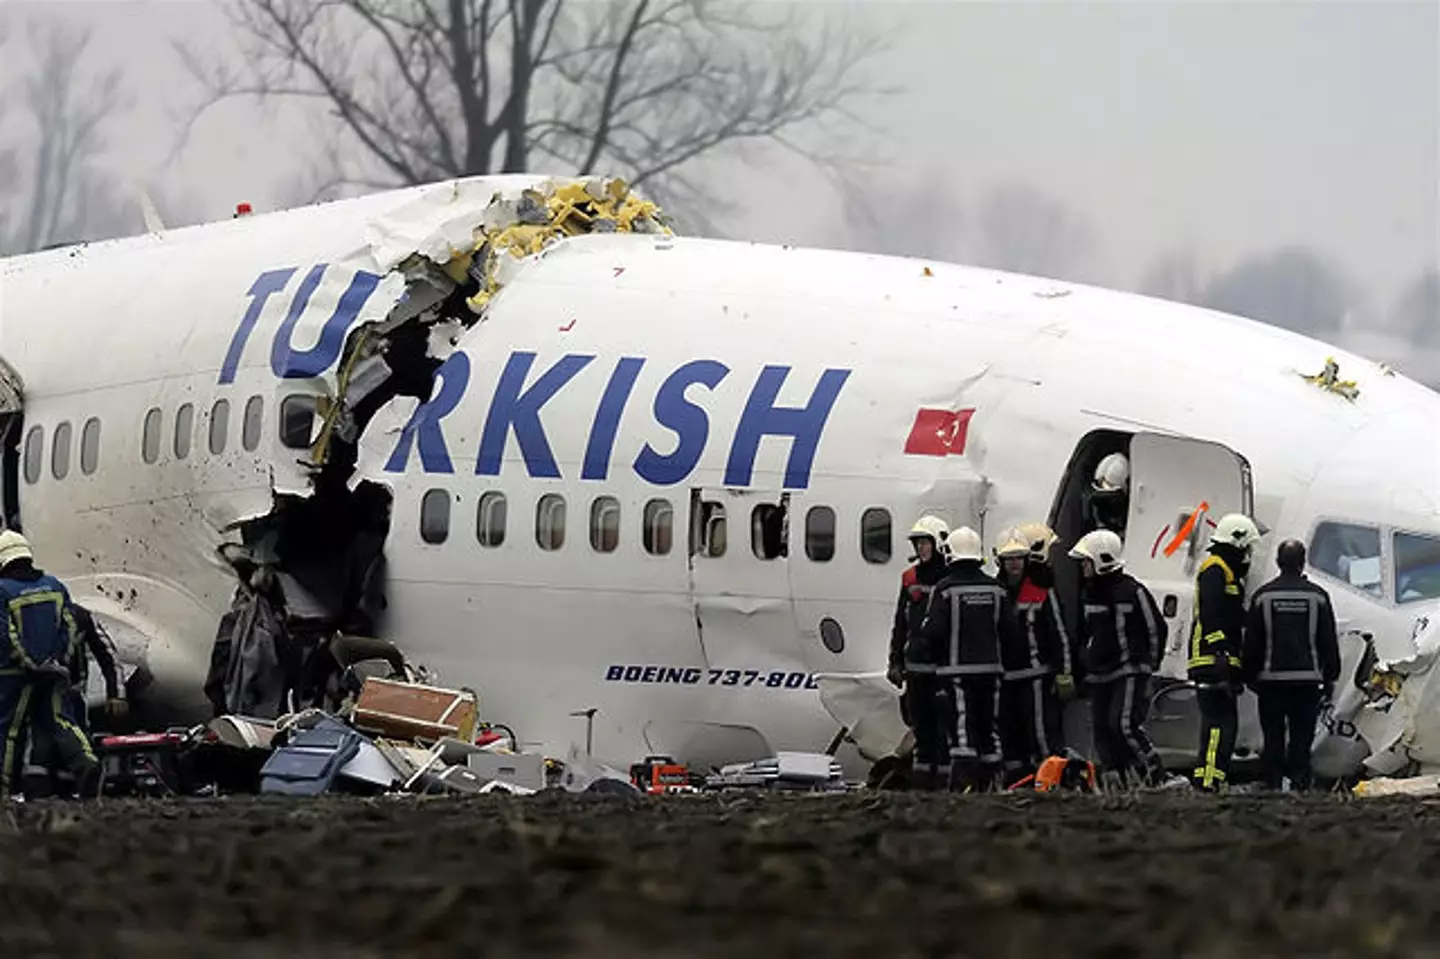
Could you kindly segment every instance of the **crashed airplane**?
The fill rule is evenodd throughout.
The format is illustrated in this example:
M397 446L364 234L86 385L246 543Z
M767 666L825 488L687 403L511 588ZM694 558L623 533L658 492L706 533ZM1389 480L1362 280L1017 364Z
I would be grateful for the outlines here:
M1345 635L1346 678L1325 718L1317 761L1335 775L1440 769L1436 620L1440 613L1440 396L1394 372L1302 336L1207 310L1062 282L910 259L677 237L659 210L618 181L489 176L6 259L0 269L5 514L97 617L144 680L132 689L152 722L209 717L204 687L218 627L243 584L270 589L297 636L357 634L387 638L446 684L476 690L483 716L514 729L520 745L560 756L578 742L615 766L658 752L700 768L837 744L849 764L876 760L902 742L894 690L884 682L886 644L911 520L926 511L990 534L1010 523L1047 517L1066 545L1082 534L1084 490L1100 458L1124 450L1133 464L1125 561L1160 599L1170 629L1153 729L1182 764L1191 745L1183 648L1206 531L1224 512L1245 511L1268 530L1251 586L1273 575L1273 545L1291 535L1308 543L1313 576L1332 592ZM1073 617L1078 572L1062 557L1058 587ZM1259 748L1253 703L1246 704L1238 752Z

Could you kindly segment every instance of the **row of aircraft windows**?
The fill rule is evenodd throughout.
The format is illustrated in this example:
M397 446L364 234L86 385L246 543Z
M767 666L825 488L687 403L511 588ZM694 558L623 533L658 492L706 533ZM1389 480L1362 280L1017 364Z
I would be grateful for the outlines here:
M299 395L289 397L281 404L281 441L289 448L306 448L309 444L315 410L313 397ZM219 399L211 406L206 427L208 449L213 456L224 453L229 442L231 413L229 400ZM66 479L70 472L73 429L70 422L63 421L54 427L51 437L50 472L56 480ZM190 456L195 430L195 407L187 402L176 408L170 446L176 460ZM259 447L264 421L264 399L257 394L246 401L240 426L242 447L248 453ZM140 454L145 464L158 462L162 446L163 412L155 406L146 412L143 422ZM83 475L92 475L97 468L100 455L101 420L92 416L84 424L81 432L79 466ZM27 432L24 448L24 478L29 485L40 481L44 465L44 427L36 425Z
M755 507L751 517L751 547L755 557L768 560L787 555L782 509L769 503ZM674 507L668 499L654 498L645 503L641 517L641 544L647 554L661 556L671 553L674 536ZM811 561L828 562L836 555L837 521L835 511L827 506L813 506L804 514L804 552ZM589 512L589 540L592 551L609 554L618 548L621 536L621 504L612 496L599 496L591 502ZM878 507L865 510L861 515L859 534L861 556L871 564L885 564L892 558L892 523L889 511ZM561 550L566 540L567 502L560 494L544 494L536 503L534 529L535 541L543 551ZM481 547L494 548L505 543L509 505L505 494L490 490L479 498L476 510L476 537ZM448 490L436 488L426 491L420 505L420 538L426 543L437 546L448 540L451 523L452 497ZM721 503L704 502L700 513L704 520L695 550L709 556L724 556L727 547L725 506Z

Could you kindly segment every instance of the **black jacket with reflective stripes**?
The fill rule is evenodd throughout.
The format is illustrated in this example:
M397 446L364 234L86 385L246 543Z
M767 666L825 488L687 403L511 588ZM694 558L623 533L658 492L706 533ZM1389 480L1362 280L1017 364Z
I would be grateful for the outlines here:
M951 564L945 577L935 587L921 631L937 674L942 676L997 675L1003 672L1000 651L1003 645L1016 642L1017 627L1014 610L1004 586L983 571L977 561L964 561Z
M1202 563L1196 579L1195 605L1188 660L1188 677L1193 681L1204 684L1222 684L1238 678L1237 674L1241 668L1242 636L1245 623L1245 612L1242 576L1234 557L1216 550Z
M1333 683L1339 678L1340 666L1336 620L1330 598L1325 590L1299 573L1284 573L1258 589L1252 598L1244 641L1243 663L1246 679L1257 682Z
M1149 674L1159 667L1168 633L1168 627L1156 602L1146 587L1127 573L1117 572L1095 577L1087 583L1084 595L1084 614L1081 620L1087 681L1094 683L1108 682L1126 675Z
M1028 679L1053 673L1072 673L1071 648L1055 592L1037 583L1027 574L1009 595L1014 607L1017 627L1013 641L1002 646L1001 655L1005 678L1011 680Z
M902 576L902 584L894 618L889 650L888 665L890 669L909 669L913 667L923 667L913 671L933 671L933 665L929 662L925 644L919 635L933 588L945 575L947 565L937 556L928 562L915 564L905 570Z

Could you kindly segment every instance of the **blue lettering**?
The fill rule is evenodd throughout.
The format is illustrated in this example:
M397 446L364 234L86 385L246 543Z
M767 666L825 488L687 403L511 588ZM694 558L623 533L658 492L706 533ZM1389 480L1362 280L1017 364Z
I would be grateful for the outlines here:
M626 682L635 682L639 681L643 671L641 666L629 666L625 668L623 676Z
M611 665L607 670L605 679L612 682L622 680L624 672L624 667L620 665Z
M806 406L802 408L778 408L773 404L790 368L785 366L766 366L759 375L737 427L727 464L724 480L726 486L746 486L750 484L761 438L768 436L788 436L793 439L784 479L784 488L806 488L818 443L831 410L851 371L826 369Z
M806 677L806 673L797 672L788 674L785 680L785 688L790 689L795 689L799 688L804 684Z
M711 360L697 360L683 365L667 378L657 392L653 408L656 422L677 434L678 442L674 451L667 455L660 455L648 442L634 462L634 469L641 478L654 485L672 485L681 481L693 470L704 450L708 437L708 417L705 411L687 400L685 394L687 387L699 383L713 390L730 371L724 364Z
M530 477L559 478L560 474L539 417L540 410L563 386L595 357L567 354L548 370L527 390L522 391L526 376L536 357L534 352L516 352L511 355L497 385L482 434L475 475L498 475L512 425Z
M657 678L658 667L653 665L645 666L642 678L642 682L649 683L655 682Z
M703 673L701 669L692 667L684 670L683 683L690 685L698 684Z
M234 381L244 349L263 309L270 296L284 289L297 268L290 268L264 272L257 277L247 293L251 301L236 330L222 366L218 383L228 384Z
M457 407L464 395L470 377L470 364L467 354L456 352L435 371L440 385L431 398L417 408L404 428L385 468L386 472L403 473L409 460L411 448L417 441L423 470L427 473L454 473L453 467L439 422Z
M683 670L679 668L671 667L665 667L663 682L678 684L682 682Z
M593 423L584 458L581 478L587 480L605 480L608 475L609 462L620 420L645 359L626 357L619 361L602 397Z
M305 378L320 375L340 358L346 333L357 317L360 310L380 283L382 276L358 270L323 327L315 347L301 351L293 349L292 338L297 324L326 269L327 264L320 264L312 269L302 282L272 345L271 364L273 373L280 378Z

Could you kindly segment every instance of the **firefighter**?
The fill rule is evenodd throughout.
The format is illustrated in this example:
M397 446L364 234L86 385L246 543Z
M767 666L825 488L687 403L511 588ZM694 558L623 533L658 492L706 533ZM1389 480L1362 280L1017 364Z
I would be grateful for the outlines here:
M1325 589L1304 576L1306 553L1304 544L1292 538L1281 543L1277 550L1278 576L1255 591L1251 601L1243 643L1242 666L1246 678L1257 690L1259 717L1263 733L1262 768L1266 785L1276 789L1285 788L1287 777L1291 788L1302 790L1311 788L1311 751L1321 699L1328 698L1341 671L1336 622L1332 604Z
M76 604L73 608L73 615L82 646L73 659L71 671L73 716L84 729L88 729L89 723L85 697L88 684L88 661L86 652L93 656L103 679L105 690L105 714L111 721L123 720L128 712L128 702L121 697L119 672L113 651L106 642L91 612L83 606Z
M996 732L1002 667L1000 647L1015 642L1014 612L1004 586L982 570L984 556L982 539L974 530L964 527L952 532L948 540L951 561L943 579L935 586L920 633L932 649L942 694L940 701L948 707L951 733L949 788L957 792L986 791L992 788L1001 762Z
M1002 530L994 548L1001 583L1005 586L1016 616L1017 631L1001 650L1004 672L1001 689L999 729L1002 758L1002 784L1007 787L1035 772L1046 758L1064 752L1061 712L1056 676L1071 673L1067 636L1046 577L1044 564L1033 560L1033 547L1048 553L1048 544L1025 536L1019 527Z
M946 566L945 555L949 533L947 523L932 515L925 515L917 520L910 532L913 565L904 570L890 641L887 676L890 682L898 688L903 686L901 704L903 719L912 729L915 741L911 783L913 788L926 790L938 787L940 770L948 767L948 732L943 726L946 711L936 699L939 694L933 659L919 632L933 587L943 577Z
M1045 589L1056 621L1058 646L1055 650L1056 657L1051 661L1060 667L1054 676L1057 692L1062 705L1074 699L1076 683L1076 660L1074 640L1064 625L1064 612L1055 588L1055 573L1050 554L1058 536L1047 524L1037 522L1019 525L1017 532L1031 546L1025 573L1030 581Z
M43 738L74 776L82 796L94 796L100 770L87 736L66 714L65 697L70 687L72 657L83 654L70 598L62 583L33 566L33 552L26 538L9 529L0 534L0 598L8 624L8 639L0 653L0 798L8 798L19 779L26 728Z
M1188 678L1196 685L1201 731L1192 783L1201 790L1214 791L1225 788L1238 724L1237 696L1243 687L1242 636L1245 620L1244 583L1254 545L1261 536L1253 521L1240 513L1222 516L1211 536L1208 555L1197 573L1194 618L1189 647Z
M1169 630L1149 590L1123 570L1123 542L1113 531L1097 530L1084 535L1067 554L1081 562L1085 581L1082 626L1086 683L1089 688L1095 749L1109 783L1135 778L1149 785L1168 784L1159 756L1143 727L1149 707L1148 679L1158 666Z
M1129 461L1124 453L1116 452L1105 456L1097 466L1093 476L1088 504L1090 528L1110 530L1123 539L1128 517L1130 469Z

